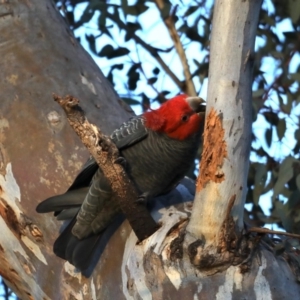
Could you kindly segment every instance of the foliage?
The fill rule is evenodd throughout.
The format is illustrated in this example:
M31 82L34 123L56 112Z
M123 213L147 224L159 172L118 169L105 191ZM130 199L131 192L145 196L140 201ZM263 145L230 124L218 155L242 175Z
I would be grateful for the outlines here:
M205 96L209 62L209 36L211 28L212 10L212 1L165 1L159 0L151 1L141 0L131 1L68 0L55 2L84 46L88 45L89 50L119 94L129 104L145 110L164 101L168 98L180 92ZM300 0L265 0L262 7L257 35L256 52L254 63L253 96L253 139L251 151L251 162L248 181L247 210L248 221L256 225L275 224L291 232L300 232L300 169L299 152L300 148L299 107L300 95L299 91L300 71Z

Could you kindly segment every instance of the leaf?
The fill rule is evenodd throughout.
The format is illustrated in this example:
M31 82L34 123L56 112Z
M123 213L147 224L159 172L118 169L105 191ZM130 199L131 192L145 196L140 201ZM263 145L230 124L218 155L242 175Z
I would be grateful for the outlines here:
M275 26L275 21L273 15L271 16L267 15L269 14L264 14L263 21L267 23L267 24L271 26Z
M114 49L112 45L108 44L109 45L104 46L98 54L101 57L108 57L110 54L111 53L115 50Z
M290 232L292 229L293 225L293 221L289 213L288 207L281 202L280 201L276 201L274 210L275 214L279 216L283 225L284 229Z
M127 30L130 31L134 32L138 30L141 30L142 29L141 25L137 22L133 23L131 22L127 22Z
M268 147L270 147L272 142L272 137L273 131L272 126L271 128L267 128L265 134L266 144L267 142Z
M73 27L75 25L74 12L75 11L66 11L65 14L66 19L67 19L70 26Z
M281 141L285 134L286 130L286 123L285 119L279 119L279 120L278 124L276 128L277 130L277 134L280 141Z
M144 111L148 110L150 107L150 100L143 92L142 97L142 106Z
M289 156L284 159L279 168L278 177L276 182L274 186L273 193L273 199L282 191L285 185L293 176L294 172L293 167L294 163L297 163L297 160L294 158L290 156Z
M207 63L201 63L201 64L195 60L194 61L196 65L197 63L198 67L194 73L194 75L198 75L198 76L203 78L203 79L207 77L208 75L208 70L209 64Z
M190 27L186 24L188 23L185 23L178 28L178 32L186 33L186 32L189 28Z
M263 164L257 163L255 167L256 170L255 171L254 183L253 196L253 201L255 205L258 205L259 199L261 195L264 188L267 177L267 169L265 164Z
M186 36L192 41L196 41L200 43L201 44L205 42L205 39L201 36L199 34L197 29L198 28L190 27L186 30Z
M287 98L287 103L288 104L284 105L284 111L286 114L290 114L294 100L294 97L288 90L286 94Z
M109 45L104 46L98 54L101 57L105 57L109 58L109 59L118 57L126 55L130 52L129 51L127 48L121 47L114 49L112 45L108 44Z
M95 10L97 10L101 12L104 11L106 11L108 7L108 5L105 1L93 0L88 1L90 2L89 6L91 10L97 11ZM79 0L75 0L77 3L80 2L85 2L87 1ZM73 0L70 2L74 2L74 0Z
M127 11L126 13L128 5L128 1L126 0L121 0L121 5L125 18L127 17Z
M296 223L300 222L300 214L298 209L296 212L295 210L295 215L293 215L293 219L294 223Z
M113 70L115 69L122 70L123 68L123 64L116 64L112 65L112 66L106 78L113 84L114 84L113 79Z
M184 14L185 18L186 17L192 14L198 10L199 8L199 6L197 5L193 6L192 4L191 7L190 5Z
M300 129L298 128L299 129L295 130L294 136L297 141L300 141Z
M298 33L294 31L290 31L288 32L283 32L284 35L289 42L293 42L297 40L298 36Z
M105 12L101 12L101 14L99 16L98 21L98 25L100 29L101 29L101 28L106 26L106 14Z
M299 209L300 199L300 191L298 186L298 189L294 191L293 192L290 196L288 201L287 204L289 208L289 210L295 210Z
M112 21L116 23L116 24L123 23L123 22L120 18L120 14L119 9L115 6L113 6L113 12L111 17L108 13L108 16L111 20Z
M88 43L91 50L94 54L97 54L96 47L95 39L94 35L90 34L92 35L87 35L86 33L85 37Z
M263 96L265 92L265 90L263 89L259 89L255 91L254 90L252 94L253 98L259 98Z
M156 77L152 77L150 78L149 78L147 82L148 82L148 84L152 85L156 82L158 78Z
M288 0L288 3L289 13L291 17L293 23L295 24L299 21L300 15L300 0Z
M116 69L121 70L123 69L124 64L116 64L112 66L112 69Z
M292 79L298 82L300 82L300 74L298 73L290 73L289 75L291 78Z
M280 193L280 196L282 196L287 199L289 199L292 193L293 192L289 189L288 184L291 182L287 182L287 185L283 187L283 188Z
M128 78L128 82L127 80L129 90L135 90L137 86L137 83L140 78L140 75L138 71L137 70L140 66L140 64L134 64L129 70L127 73Z
M280 106L281 110L284 106L284 102L282 97L278 91L277 94Z
M129 105L140 105L141 103L137 100L130 98L124 97L120 98Z
M268 122L272 125L276 126L278 125L279 119L278 114L271 111L266 111L264 112L263 113L263 114L267 122Z
M160 69L157 67L155 67L152 71L154 75L158 75L160 73Z
M89 22L92 18L95 12L95 10L91 8L93 7L90 5L88 5L82 14L80 18L80 21L78 21L82 24Z
M141 30L142 28L140 24L136 22L137 23L127 22L125 38L124 38L126 42L129 41L137 30Z
M162 93L160 94L163 94L165 96L171 93L169 92L171 91L164 90L160 92Z
M298 174L296 178L296 184L299 191L300 191L300 174Z
M131 15L136 16L140 15L150 8L143 3L139 3L139 4L124 6L123 9L125 15Z
M115 49L108 58L113 58L122 56L127 55L130 51L126 48L122 47L118 47L120 48Z

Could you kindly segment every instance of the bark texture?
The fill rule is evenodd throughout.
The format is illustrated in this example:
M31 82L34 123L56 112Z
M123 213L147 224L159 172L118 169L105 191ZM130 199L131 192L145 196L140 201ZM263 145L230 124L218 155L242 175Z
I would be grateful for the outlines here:
M252 116L251 96L252 78L252 63L254 52L254 45L259 14L262 0L246 1L231 1L217 0L214 8L210 60L208 93L206 119L203 150L200 166L200 174L197 181L197 192L192 216L187 228L186 242L188 247L192 247L196 257L190 252L191 260L197 261L198 266L213 268L213 264L208 258L212 256L220 256L214 263L219 266L227 261L229 266L238 257L232 258L233 253L237 251L236 246L240 248L239 259L243 260L249 249L241 234L243 229L243 212L246 193L250 148ZM233 205L229 204L233 201Z
M1 71L0 90L0 224L1 231L0 240L0 273L21 299L69 299L69 294L80 300L74 293L83 290L84 284L90 285L90 281L82 279L80 283L76 281L78 274L71 276L68 268L63 272L64 262L53 255L52 246L61 225L50 215L40 215L35 212L36 205L42 200L52 195L64 192L70 184L88 156L88 152L69 125L63 111L52 99L52 93L66 94L71 93L83 99L81 104L90 120L99 126L105 133L109 133L132 114L131 109L121 102L112 88L91 58L78 43L51 1L30 0L26 1L9 0L0 3L0 67Z

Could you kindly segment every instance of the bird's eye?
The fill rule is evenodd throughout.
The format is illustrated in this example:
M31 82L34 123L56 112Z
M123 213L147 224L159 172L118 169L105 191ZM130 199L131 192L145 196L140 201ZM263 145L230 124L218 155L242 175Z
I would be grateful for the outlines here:
M189 118L189 115L183 115L181 118L181 119L183 122L187 122Z

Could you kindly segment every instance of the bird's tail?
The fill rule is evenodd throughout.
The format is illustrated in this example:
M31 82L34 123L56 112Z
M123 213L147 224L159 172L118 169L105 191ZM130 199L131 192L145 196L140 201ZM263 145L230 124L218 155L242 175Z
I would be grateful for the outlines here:
M69 191L65 194L52 197L45 200L37 206L36 211L40 213L54 212L58 220L71 220L64 228L55 242L53 248L54 253L61 258L68 261L78 269L83 272L88 269L91 264L93 254L98 247L98 243L100 243L101 235L92 235L84 239L79 239L72 234L72 229L77 219L78 212L88 191L88 187L80 189Z
M92 271L93 267L93 262L97 249L100 255L101 253L101 240L102 234L93 234L86 238L81 240L72 234L72 229L76 221L76 215L62 232L56 240L53 246L53 250L56 255L61 258L68 261L70 263L83 273L88 273Z
M70 219L76 215L84 200L87 193L88 193L89 187L85 187L79 189L67 191L65 194L53 196L43 201L37 205L36 210L39 213L43 213L54 212L54 214L58 220L66 220Z
M53 250L56 255L61 258L68 261L68 262L76 267L84 276L89 277L96 265L110 238L123 221L125 218L119 215L114 220L109 227L105 228L102 232L96 234L92 234L84 239L79 239L72 234L72 229L76 220L76 215L61 233L54 243Z
M110 236L111 227L106 231L106 227L111 224L120 211L117 201L113 199L110 185L99 170L94 176L90 187L85 187L69 190L64 194L49 198L40 203L36 208L37 212L41 213L54 212L55 216L60 220L71 220L64 228L54 244L53 250L56 255L61 258L68 261L83 273L93 269L93 261L97 262ZM97 257L96 253L100 254Z

